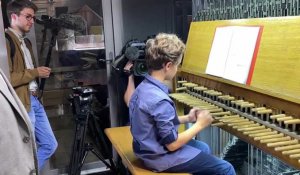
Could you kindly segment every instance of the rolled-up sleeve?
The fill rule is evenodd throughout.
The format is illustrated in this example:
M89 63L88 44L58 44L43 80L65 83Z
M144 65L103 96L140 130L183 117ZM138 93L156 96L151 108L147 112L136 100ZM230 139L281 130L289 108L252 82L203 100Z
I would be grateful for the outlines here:
M175 109L170 102L166 100L162 100L153 107L152 112L154 118L155 124L157 128L158 132L158 139L159 143L163 145L171 143L177 139L178 135L176 127L174 125L174 119L176 116L177 118Z

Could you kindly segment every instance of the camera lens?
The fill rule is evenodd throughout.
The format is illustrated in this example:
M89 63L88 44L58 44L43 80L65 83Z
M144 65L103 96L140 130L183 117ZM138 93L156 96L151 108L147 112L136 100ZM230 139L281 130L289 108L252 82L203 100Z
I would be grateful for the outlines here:
M147 72L147 67L144 61L136 61L134 64L134 75L137 76L142 76L146 74Z

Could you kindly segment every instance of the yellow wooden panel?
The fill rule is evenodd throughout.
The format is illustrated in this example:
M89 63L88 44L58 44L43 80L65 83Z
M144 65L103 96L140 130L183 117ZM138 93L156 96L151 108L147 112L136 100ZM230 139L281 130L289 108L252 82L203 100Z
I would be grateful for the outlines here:
M180 116L184 115L184 107L182 103L175 102L176 106L177 115ZM181 124L178 130L179 134L180 133L186 130L185 125L186 124Z
M220 26L241 25L239 26L256 25L264 26L262 36L252 79L251 86L257 88L268 91L273 93L280 94L298 99L300 99L300 20L300 16L294 17L285 17L263 18L249 19L227 20L217 21L195 22L191 24L189 35L187 43L187 47L181 70L198 75L205 73L206 68L216 27Z

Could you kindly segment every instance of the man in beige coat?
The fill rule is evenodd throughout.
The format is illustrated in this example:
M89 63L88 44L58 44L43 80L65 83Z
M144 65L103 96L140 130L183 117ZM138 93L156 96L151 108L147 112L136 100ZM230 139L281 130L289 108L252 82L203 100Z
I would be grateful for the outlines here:
M22 174L31 175L38 174L37 169L38 169L36 151L36 145L33 133L31 127L31 123L29 117L25 108L7 79L4 74L0 68L0 105L1 103L0 112L0 156L0 174L7 175L18 175Z

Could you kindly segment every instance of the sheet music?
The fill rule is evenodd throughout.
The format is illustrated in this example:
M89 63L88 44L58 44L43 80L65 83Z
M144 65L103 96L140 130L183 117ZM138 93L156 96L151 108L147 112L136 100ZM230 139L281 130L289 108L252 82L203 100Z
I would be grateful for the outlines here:
M231 40L233 32L232 28L230 27L218 27L216 30L215 35L210 53L208 62L206 70L206 73L209 74L222 77L224 73L225 69L226 62L230 48Z
M255 26L251 27L243 26L230 26L226 27L219 27L217 28L209 58L206 73L209 74L225 78L239 83L246 84L247 79L253 56L260 28L261 27Z

